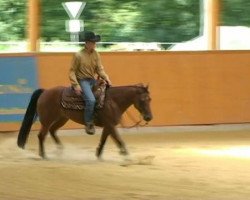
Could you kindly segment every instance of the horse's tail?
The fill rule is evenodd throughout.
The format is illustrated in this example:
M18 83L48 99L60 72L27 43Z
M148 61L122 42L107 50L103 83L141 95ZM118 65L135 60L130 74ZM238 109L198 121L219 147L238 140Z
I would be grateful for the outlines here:
M34 91L32 95L23 120L22 123L18 136L17 144L20 148L24 148L26 142L32 125L35 120L37 116L36 108L38 99L43 92L45 90L41 89L38 89Z

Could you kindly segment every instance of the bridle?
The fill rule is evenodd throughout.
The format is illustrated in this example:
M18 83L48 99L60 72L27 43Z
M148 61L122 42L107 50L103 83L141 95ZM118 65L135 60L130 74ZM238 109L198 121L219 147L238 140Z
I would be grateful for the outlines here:
M125 112L130 119L130 120L134 122L134 125L130 126L124 126L121 122L122 127L125 128L143 127L147 125L148 123L146 120L144 124L141 124L141 122L145 121L142 119L142 115L143 111L142 106L141 104L143 103L139 102L138 107L139 108L137 108L140 113L140 117L139 121L135 119L129 111L127 111Z

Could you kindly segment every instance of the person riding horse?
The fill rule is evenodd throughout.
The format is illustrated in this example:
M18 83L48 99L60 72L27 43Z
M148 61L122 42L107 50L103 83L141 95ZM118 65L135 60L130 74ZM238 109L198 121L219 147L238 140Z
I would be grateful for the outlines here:
M107 75L101 62L99 53L95 49L97 41L98 43L101 39L101 35L97 35L93 32L85 32L84 37L82 41L85 42L84 48L78 52L74 55L72 65L70 69L69 76L70 81L72 86L77 94L82 96L85 102L84 117L86 123L85 130L87 134L94 135L95 131L93 116L96 100L92 91L93 86L95 85L96 79L96 75L98 75L106 81L108 85L111 85L111 82L108 75Z
M60 140L57 136L57 130L60 128L70 120L80 124L85 124L82 111L77 108L71 107L69 110L62 105L62 96L64 92L70 89L70 87L59 86L49 89L44 89L40 88L36 90L32 94L21 125L18 136L17 145L24 150L32 125L38 116L41 124L38 136L39 142L39 154L42 158L46 159L44 144L46 136L48 132L61 150L62 144ZM120 154L124 155L128 154L125 143L120 136L116 127L120 123L122 115L129 107L133 105L147 123L153 119L150 105L151 99L148 87L141 84L134 85L110 87L106 92L106 102L101 109L97 110L97 114L95 117L95 125L103 128L99 144L96 150L96 154L97 158L101 158L104 146L109 136L114 140L120 150Z

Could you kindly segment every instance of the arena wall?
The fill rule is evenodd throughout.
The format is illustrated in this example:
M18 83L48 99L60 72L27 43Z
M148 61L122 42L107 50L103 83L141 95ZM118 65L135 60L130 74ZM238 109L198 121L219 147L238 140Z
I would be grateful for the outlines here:
M152 110L154 117L153 121L148 125L153 126L182 125L191 125L231 123L245 123L250 122L250 56L250 51L206 51L202 52L102 52L101 55L103 64L114 86L142 83L149 85L152 101ZM38 86L44 88L49 88L60 85L69 86L68 73L73 53L39 53L37 54L8 54L0 55L0 59L4 57L20 57L31 56L36 58ZM18 130L21 122L3 122L0 122L0 131ZM135 122L125 114L123 120L123 124L127 126L131 125ZM70 121L64 128L80 128L81 126ZM139 115L131 108L129 112L135 119L139 120ZM35 128L39 126L36 123Z

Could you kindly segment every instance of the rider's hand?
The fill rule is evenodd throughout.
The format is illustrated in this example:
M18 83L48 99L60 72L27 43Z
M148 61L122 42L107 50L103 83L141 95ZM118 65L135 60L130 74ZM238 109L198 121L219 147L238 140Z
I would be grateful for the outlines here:
M80 89L75 89L75 93L79 96L81 96L82 92Z
M112 84L110 80L106 80L106 82L108 86L112 86Z

